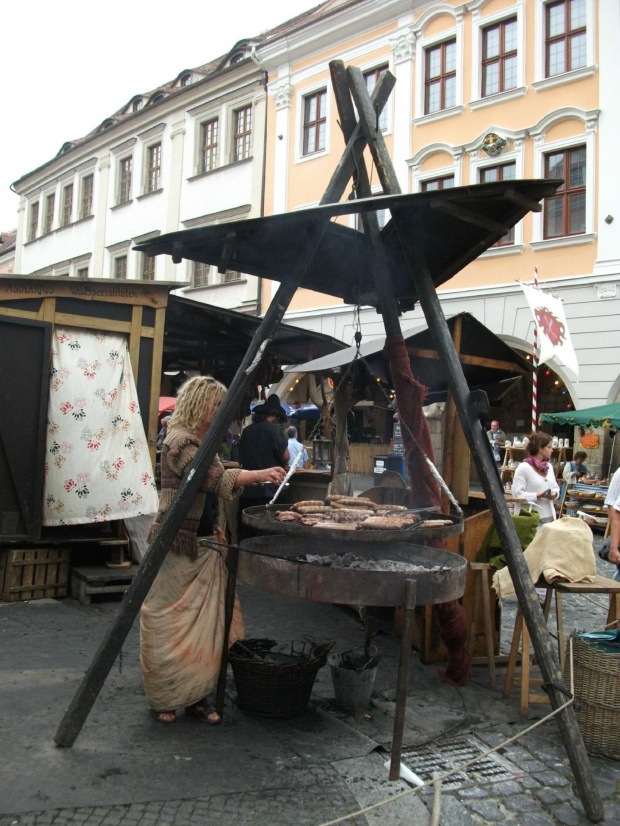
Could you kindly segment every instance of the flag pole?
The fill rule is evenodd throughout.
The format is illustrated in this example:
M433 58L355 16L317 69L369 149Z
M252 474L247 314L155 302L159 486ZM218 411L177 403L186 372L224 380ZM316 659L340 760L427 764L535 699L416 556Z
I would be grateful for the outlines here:
M533 355L532 393L532 432L536 432L537 428L537 382L538 360L538 332L537 323L535 317L534 322ZM535 288L538 288L538 272L536 266L534 269L534 284Z

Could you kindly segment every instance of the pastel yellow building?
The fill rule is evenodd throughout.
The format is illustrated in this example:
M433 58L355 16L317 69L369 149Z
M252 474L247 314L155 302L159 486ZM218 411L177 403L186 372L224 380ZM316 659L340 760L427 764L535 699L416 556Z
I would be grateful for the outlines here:
M528 353L532 350L532 319L518 281L532 282L536 267L540 285L562 298L581 369L577 378L560 363L551 365L572 404L583 407L617 400L620 389L617 321L620 305L617 283L620 279L620 195L613 181L615 170L614 142L620 133L620 116L612 86L619 69L620 5L612 0L473 0L466 3L392 0L331 0L264 38L255 55L268 76L268 100L265 187L266 214L290 211L317 204L344 149L329 73L329 62L335 58L361 69L370 92L385 68L396 76L396 86L379 121L402 191L415 192L501 180L550 177L565 180L556 197L545 202L541 212L528 214L511 232L443 286L440 297L447 316L467 309L510 344ZM352 341L353 312L333 298L302 289L297 293L286 320ZM373 309L361 311L363 335L381 334L381 322ZM403 325L422 318L418 307L403 319ZM381 191L377 174L369 164L374 193Z

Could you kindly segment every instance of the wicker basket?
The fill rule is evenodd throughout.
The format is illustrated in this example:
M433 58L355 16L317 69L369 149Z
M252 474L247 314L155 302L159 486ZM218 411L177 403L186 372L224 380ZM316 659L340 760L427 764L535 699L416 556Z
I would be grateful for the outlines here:
M303 712L307 706L318 670L326 664L327 655L335 643L299 642L278 643L268 639L247 639L236 643L230 648L229 657L237 689L237 705L246 712L269 717L289 717Z
M620 651L606 650L579 635L572 637L575 705L576 715L586 749L590 754L603 756L620 761ZM570 686L570 641L569 639L564 672L565 680Z

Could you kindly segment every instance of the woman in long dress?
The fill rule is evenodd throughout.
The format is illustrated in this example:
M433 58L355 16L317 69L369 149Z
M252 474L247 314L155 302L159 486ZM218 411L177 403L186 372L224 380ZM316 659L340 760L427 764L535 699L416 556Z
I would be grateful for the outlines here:
M225 539L217 526L218 502L238 496L244 485L254 485L266 482L280 483L286 474L281 466L253 471L224 468L220 460L216 457L177 534L141 609L141 664L146 695L154 718L160 723L174 723L177 709L184 708L187 715L212 724L219 723L219 715L209 708L205 699L217 683L224 640L224 610L227 575L225 563ZM210 376L198 376L188 380L179 391L175 409L169 422L161 456L161 493L158 513L148 538L151 542L226 393L226 388ZM228 645L244 637L244 631L239 602L236 597ZM198 535L220 544L221 548L199 546Z
M533 505L540 514L539 527L556 519L554 500L558 498L559 488L555 476L554 470L550 463L552 452L552 437L548 434L541 432L532 433L527 446L527 455L525 459L516 469L513 480L512 491L514 497L525 499Z

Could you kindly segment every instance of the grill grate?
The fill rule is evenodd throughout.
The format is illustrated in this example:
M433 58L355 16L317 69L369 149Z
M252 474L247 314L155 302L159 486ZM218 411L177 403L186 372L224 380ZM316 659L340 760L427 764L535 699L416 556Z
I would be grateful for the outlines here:
M422 747L403 750L402 761L407 767L425 781L430 781L434 772L444 773L450 771L484 753L488 748L474 738L470 737L436 742ZM496 754L492 754L480 759L474 764L452 775L442 782L442 788L448 791L476 784L495 783L513 779L520 771L508 761Z

